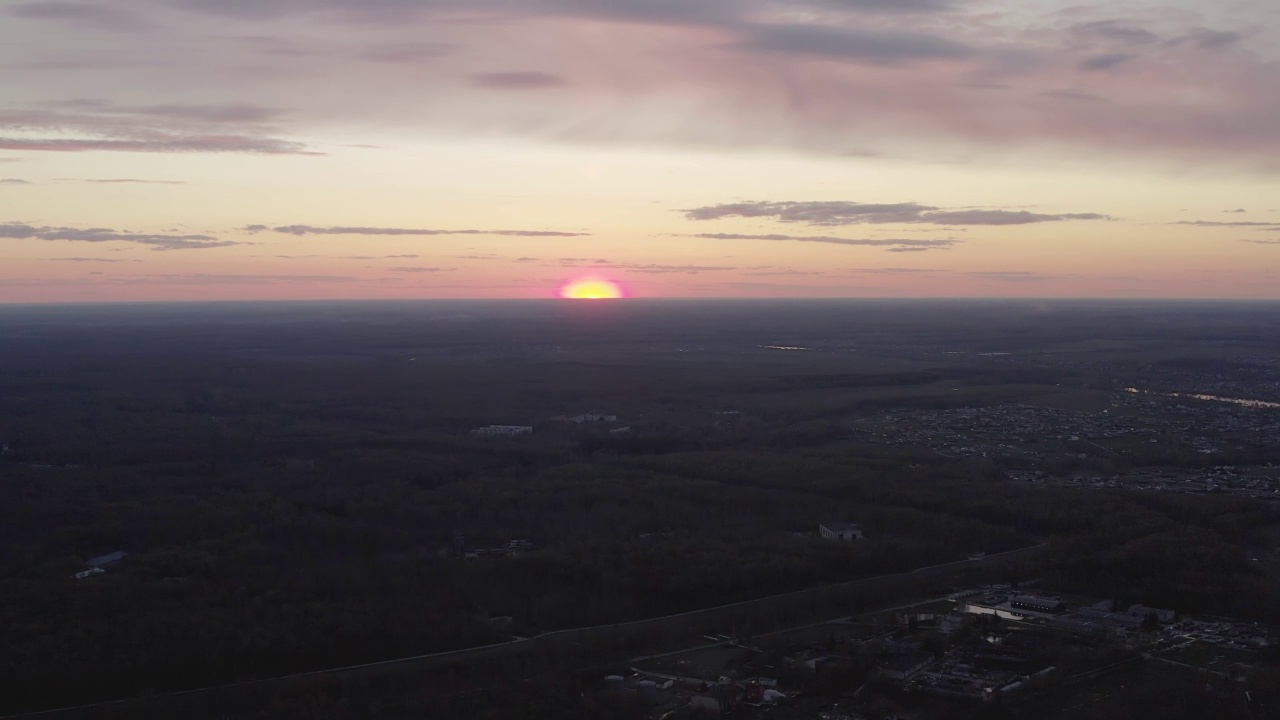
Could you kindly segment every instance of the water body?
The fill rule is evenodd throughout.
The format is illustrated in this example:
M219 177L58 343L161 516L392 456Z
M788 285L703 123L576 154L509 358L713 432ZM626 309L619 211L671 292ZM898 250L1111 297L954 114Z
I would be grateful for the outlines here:
M1207 394L1169 393L1162 393L1129 387L1123 390L1128 393L1154 395L1163 397L1195 399L1200 400L1226 403L1246 407L1257 408L1280 409L1280 403L1250 399L1225 397Z

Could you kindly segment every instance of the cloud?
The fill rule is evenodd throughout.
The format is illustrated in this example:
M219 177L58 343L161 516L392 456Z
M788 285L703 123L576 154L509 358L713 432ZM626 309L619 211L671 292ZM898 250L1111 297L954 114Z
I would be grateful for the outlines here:
M1081 62L1078 66L1080 70L1088 72L1097 72L1115 69L1136 59L1138 56L1128 53L1107 53L1093 56Z
M204 124L243 124L260 123L278 119L285 113L282 109L249 103L229 103L197 104L172 103L148 105L116 105L110 102L96 99L79 99L54 104L82 111L108 115L158 118L170 120L192 121Z
M366 23L401 25L439 13L453 14L464 13L480 17L492 17L506 10L519 17L569 17L631 23L667 25L721 25L740 17L748 3L739 0L567 0L428 0L165 0L169 5L199 12L252 20L261 20L330 11L336 11Z
M1076 90L1054 90L1042 92L1040 96L1056 99L1079 102L1096 103L1110 103L1111 101L1098 95Z
M432 273L453 272L459 268L424 267L405 266L387 268L389 271L401 273Z
M14 157L0 157L0 163L13 163L22 162L23 160L22 158Z
M1201 227L1268 227L1277 226L1277 223L1271 222L1241 221L1208 221L1199 220L1195 221L1179 221L1172 224Z
M58 182L73 182L89 184L144 184L167 185L183 185L188 184L184 181L166 180L156 180L125 178L87 179L65 178L59 178Z
M91 263L114 263L141 262L137 260L119 259L80 257L67 257L63 258L50 258L49 261L58 262Z
M1229 49L1242 41L1244 37L1241 33L1230 31L1219 31L1208 29L1201 29L1176 39L1170 43L1174 45L1189 43L1201 49L1217 51Z
M375 45L370 47L359 56L370 61L386 63L419 63L427 61L433 61L448 56L456 50L456 46L448 43L395 43Z
M710 220L730 217L773 218L786 223L800 223L818 226L834 226L864 224L896 224L974 225L999 226L1075 220L1112 220L1111 216L1095 213L1044 214L1024 211L970 209L964 210L947 210L917 203L873 204L839 201L799 202L790 201L778 202L765 201L724 204L681 210L689 220Z
M772 217L782 222L818 225L840 225L858 222L911 222L925 212L938 210L939 208L913 203L881 204L868 204L838 201L830 202L769 202L765 201L722 204L681 210L689 220L710 220L731 217L744 217L751 218Z
M836 284L818 285L797 283L739 282L720 283L711 285L703 285L699 287L718 287L730 290L751 292L760 291L768 291L776 293L794 293L800 296L810 296L814 293L823 293L827 294L836 293L843 295L853 292L865 292L868 288L864 286L847 284Z
M619 22L680 26L723 25L737 21L750 3L742 0L700 0L694 3L687 0L543 0L539 2L533 0L530 5L540 6L545 14L608 20Z
M566 80L559 76L542 72L530 71L514 71L512 72L493 72L476 74L471 77L473 84L484 88L510 90L521 90L551 88L563 86L567 84Z
M0 185L28 185L33 184L28 181L23 179L13 178L7 178L3 179L0 179Z
M321 155L301 143L273 137L270 128L261 123L282 114L278 109L243 103L217 104L173 104L122 106L98 100L79 99L54 104L60 109L17 110L0 111L0 149L55 152L107 151L161 153L239 153L273 155Z
M445 229L370 227L352 227L344 226L320 227L305 225L294 225L271 227L264 225L250 225L242 228L243 231L253 233L267 231L298 236L318 235L415 236L482 235L528 237L577 237L590 236L590 233L535 230L513 230Z
M959 211L933 212L923 214L918 222L947 225L975 225L991 226L1022 225L1046 222L1112 220L1116 219L1105 214L1093 213L1043 214L1026 211L987 210L963 210Z
M53 36L13 60L54 68L22 86L32 97L95 91L118 99L169 136L231 135L289 142L295 129L326 137L337 127L405 139L462 136L564 144L736 150L743 148L796 151L826 158L868 146L887 157L929 153L1033 162L1134 156L1161 166L1202 167L1205 162L1272 170L1280 143L1275 119L1280 96L1270 50L1275 30L1247 10L1227 16L1247 31L1208 29L1197 13L1082 6L1067 12L1033 3L997 17L988 3L932 0L129 0L99 0L94 7L167 7L153 41L104 48ZM245 121L291 123L287 128L176 128L182 117L139 112L163 98L242 99L288 106L288 112ZM1117 55L1140 55L1142 72L1076 73L1079 64L1125 69ZM114 135L40 131L38 139L145 140ZM1113 15L1131 10L1135 17L1084 23L1101 12ZM1002 92L973 92L976 85L1005 87ZM0 132L11 139L32 140L20 132ZM495 87L478 97L476 82Z
M1088 23L1075 26L1071 29L1075 34L1101 40L1127 45L1148 45L1160 42L1160 36L1151 31L1115 20L1107 20Z
M208 235L180 235L133 233L101 228L82 229L63 227L38 227L20 223L0 223L0 239L34 239L50 241L89 242L126 242L150 247L154 250L175 250L216 248L244 244L234 241L224 241Z
M863 12L886 13L920 13L943 12L953 9L953 3L949 0L820 0L822 4L841 9Z
M851 274L873 274L896 275L925 274L943 272L935 269L919 268L886 267L884 268L871 268L854 270Z
M1051 280L1062 279L1069 276L1056 275L1025 271L976 271L963 273L967 276L987 280L1006 282L1039 282Z
M325 275L285 275L189 273L183 274L119 275L107 276L92 282L96 285L150 286L207 285L259 285L281 283L367 283L368 279L349 276ZM0 286L50 286L55 285L84 286L87 281L82 277L71 279L0 279ZM89 275L103 275L99 271Z
M142 140L87 139L62 138L21 138L0 136L0 149L28 151L67 152L109 151L155 153L238 153L274 155L319 155L299 143L269 138L257 138L241 136L173 136Z
M561 267L587 267L593 269L610 269L649 274L658 274L679 273L696 274L704 272L711 272L732 271L739 268L728 266L677 265L632 263L616 263L601 259L589 260L570 258L563 258L560 262Z
M825 275L826 273L819 271L810 271L788 270L770 270L747 272L747 276L765 277L782 276L810 276Z
M516 258L514 262L519 263L525 263L536 262L540 260L535 257L520 257Z
M1248 211L1243 208L1239 208L1232 210L1224 210L1223 213L1226 214L1240 214L1245 213Z
M1243 239L1242 242L1266 245L1280 245L1280 239Z
M12 16L27 19L63 21L92 28L121 32L134 32L146 29L151 25L140 16L119 8L84 2L64 2L44 1L26 3L13 6L6 12Z
M283 282L325 283L342 282L356 282L362 279L349 276L321 275L274 275L190 273L188 274L172 274L137 276L121 279L123 284L188 284L209 285L232 284L269 284Z
M696 238L722 240L753 240L787 242L817 243L850 246L917 248L921 250L948 248L962 242L955 239L918 239L845 238L828 236L799 236L778 234L700 233L687 236Z
M287 255L281 254L270 256L276 259L298 260L315 259L331 259L346 260L369 261L383 259L418 259L420 256L416 254L407 254L385 255L378 256L366 255L333 256L317 254L299 255Z
M811 56L872 65L891 66L923 61L965 60L977 56L977 50L967 45L943 37L909 32L868 30L821 25L755 25L747 31L747 40L740 44L741 48L752 52L777 53Z

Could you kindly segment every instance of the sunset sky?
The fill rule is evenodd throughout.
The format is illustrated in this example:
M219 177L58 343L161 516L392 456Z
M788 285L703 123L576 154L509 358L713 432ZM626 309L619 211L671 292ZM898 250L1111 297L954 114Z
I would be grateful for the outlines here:
M1055 297L1280 298L1280 3L1275 0L1123 0L1085 5L1063 0L108 0L76 2L0 0L0 302L368 298L550 298L567 282L588 277L618 281L635 297Z

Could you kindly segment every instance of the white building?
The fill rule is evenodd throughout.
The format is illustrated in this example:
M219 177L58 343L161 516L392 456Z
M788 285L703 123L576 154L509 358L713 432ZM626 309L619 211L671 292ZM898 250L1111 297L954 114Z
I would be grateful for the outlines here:
M499 436L510 437L533 433L534 428L529 426L492 425L480 428L473 431L473 434L485 436Z
M856 524L848 523L840 523L831 522L820 524L819 529L820 535L826 539L848 541L864 539L864 535Z

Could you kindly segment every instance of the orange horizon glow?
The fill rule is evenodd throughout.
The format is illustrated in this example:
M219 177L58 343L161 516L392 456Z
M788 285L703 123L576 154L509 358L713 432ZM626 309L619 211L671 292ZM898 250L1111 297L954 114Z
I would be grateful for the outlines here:
M567 282L558 291L558 296L565 299L587 299L591 300L608 299L619 299L628 296L621 285L615 282L599 278L582 278Z

